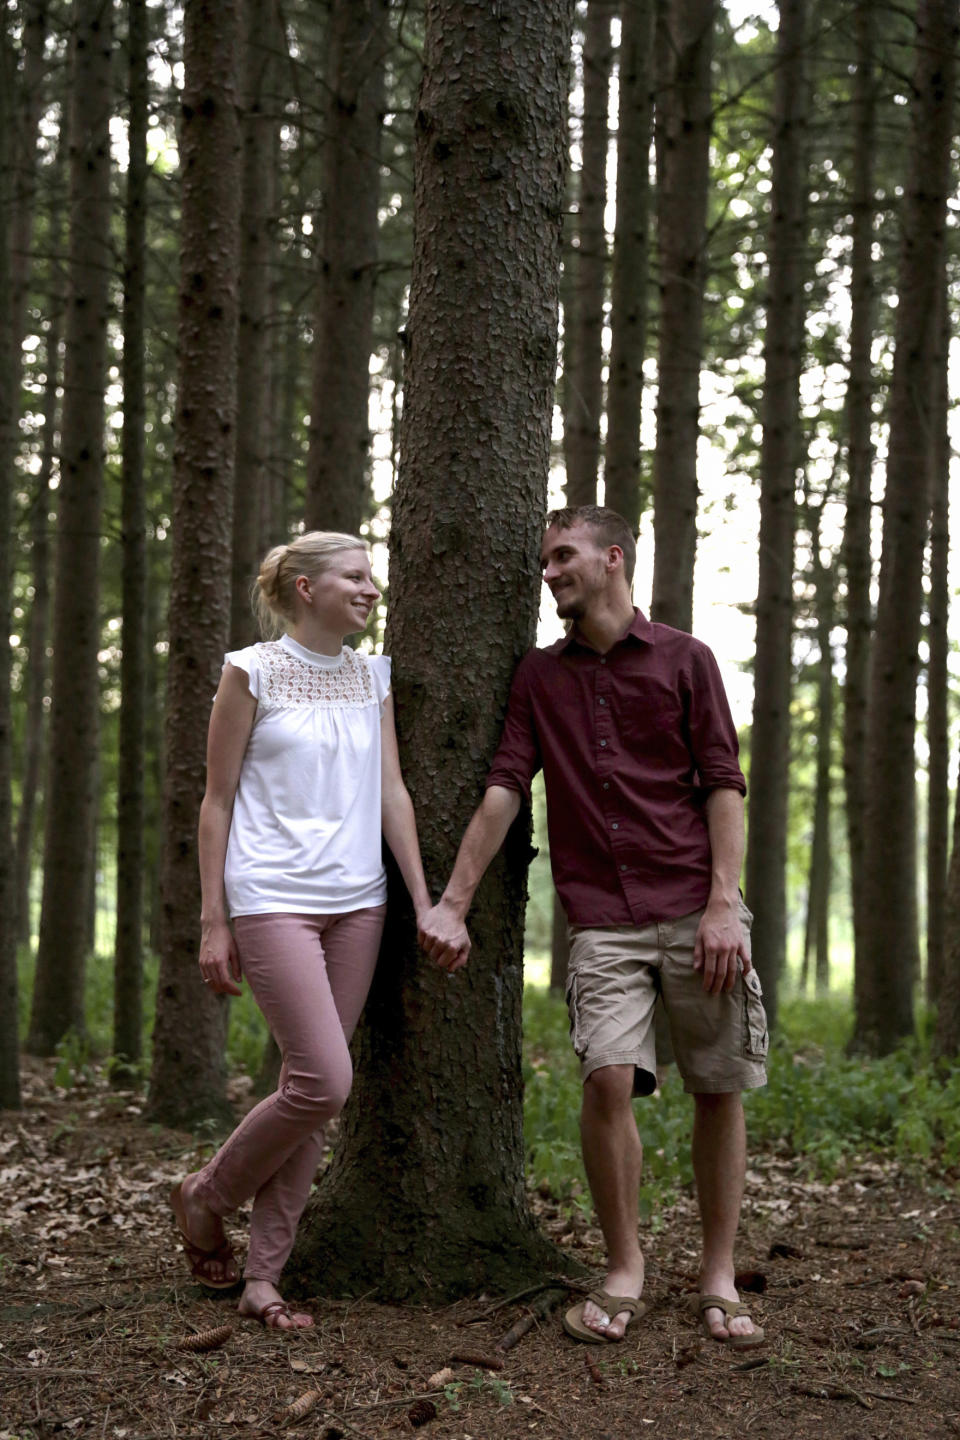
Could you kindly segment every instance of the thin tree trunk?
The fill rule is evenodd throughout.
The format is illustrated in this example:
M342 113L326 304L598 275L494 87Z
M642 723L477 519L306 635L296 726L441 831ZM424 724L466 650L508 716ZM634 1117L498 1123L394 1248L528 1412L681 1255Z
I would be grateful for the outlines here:
M943 970L937 1004L937 1018L934 1045L936 1055L953 1058L960 1054L960 776L958 776L946 905L946 938Z
M144 910L145 726L147 660L146 601L147 571L144 455L145 425L145 238L147 197L148 15L146 0L127 0L128 27L129 153L125 210L125 247L123 325L122 575L122 616L121 699L119 730L117 823L117 878L115 958L114 1056L121 1061L136 1065L142 1055L143 914Z
M20 369L21 344L25 333L25 317L33 248L32 244L37 177L37 143L45 96L44 82L46 75L45 47L49 18L49 0L31 0L24 8L21 41L24 57L19 84L14 80L18 114L10 116L13 145L14 178L11 235L12 252L10 282L12 294L12 328L14 363L18 373Z
M605 504L624 516L635 533L643 506L640 443L641 408L647 320L649 169L653 106L652 63L655 10L654 0L632 0L621 7L621 35L619 55L619 109L617 151L616 214L611 283L611 349L607 401L607 433L604 468Z
M714 0L669 0L661 22L664 29L660 50L666 59L666 73L659 76L656 119L658 168L657 235L660 280L657 439L654 461L654 527L655 547L651 618L689 632L692 624L698 497L697 464L700 370L702 365L707 202L710 181L709 150L712 121L711 70L716 9Z
M935 378L933 362L939 343L939 305L953 119L955 52L960 26L958 0L920 0L913 110L914 131L902 206L902 243L898 291L879 596L868 689L867 773L870 778L865 810L863 947L857 958L855 1046L884 1054L913 1031L912 985L919 968L916 902L915 768L915 707L922 600L923 558L929 513Z
M834 681L831 639L835 606L832 570L822 563L820 556L820 506L816 511L811 533L818 647L817 692L816 759L813 832L809 863L808 904L804 951L804 974L808 969L810 955L815 955L816 990L821 994L829 988L829 915L832 880L831 830L832 824L832 758L834 711Z
M551 956L549 987L551 991L563 993L566 985L569 957L569 944L566 914L557 895L554 890L552 913Z
M237 108L239 45L239 0L188 0L185 8L182 239L178 356L178 400L174 462L173 555L170 595L163 810L165 839L161 879L161 950L149 1114L164 1123L181 1125L230 1116L223 1093L225 1004L202 986L196 964L201 922L196 832L204 786L206 726L228 636L231 553L231 521L236 412L238 280L240 239L241 145Z
M936 367L935 400L932 409L932 497L929 566L928 629L927 740L928 751L927 866L927 944L926 997L929 1004L936 1005L942 981L946 943L946 906L949 857L949 642L948 629L950 602L949 573L949 487L951 452L949 433L949 355L950 321L945 267L940 294L940 331Z
M496 745L513 668L534 637L553 400L567 58L573 5L552 0L513 0L509 7L465 6L461 0L427 0L423 83L417 115L415 240L400 475L393 516L388 649L393 657L398 727L405 775L416 805L427 874L435 886L447 874ZM385 947L363 1029L353 1095L343 1116L337 1151L301 1229L291 1268L303 1289L362 1290L375 1283L382 1298L513 1285L557 1258L532 1224L524 1195L520 1026L524 884L530 850L528 817L516 826L479 890L473 913L471 965L452 981L419 958L408 900L392 887ZM452 581L438 603L438 575Z
M768 294L764 355L765 377L762 403L761 498L754 707L751 745L749 835L746 869L747 902L754 914L752 944L765 990L768 1018L775 1024L779 983L786 957L786 878L793 600L793 571L796 483L801 460L799 395L804 307L807 86L804 59L807 0L781 0L775 90Z
M24 733L21 756L21 782L16 834L16 906L18 938L23 943L30 943L32 935L30 900L36 806L40 794L47 728L45 705L48 689L47 649L50 615L50 524L51 482L55 457L58 392L61 376L60 348L63 316L63 298L60 285L55 282L50 287L50 319L44 340L46 379L44 385L41 459L30 514L31 599L24 704ZM61 230L56 210L50 220L50 246L55 258L61 243ZM54 258L54 274L60 261Z
M243 166L238 338L237 415L233 521L230 649L240 649L258 638L250 594L260 558L263 494L268 484L267 470L269 337L267 326L270 232L273 219L269 178L272 172L273 138L280 122L273 112L274 69L273 38L274 0L243 0L242 12L244 17L242 119Z
M388 0L331 0L327 44L328 63L322 223L305 516L307 527L356 534L369 512L369 372L378 245L379 157L384 95Z
M4 626L0 635L10 634L12 614L12 568L11 537L13 469L19 399L18 366L14 345L10 223L13 170L11 153L13 83L16 66L8 32L9 14L6 8L0 22L0 620ZM0 908L9 921L0 927L0 1110L20 1108L18 1020L19 1016L15 921L15 860L12 830L12 754L11 657L8 643L0 646Z
M608 120L609 86L612 61L611 22L615 9L610 0L587 0L583 50L583 114L575 232L565 260L570 270L566 291L563 386L564 408L564 450L566 466L566 500L569 505L596 504L600 454L600 426L603 403L603 327L607 250L604 220L609 131Z
M862 0L856 7L857 62L854 98L852 236L850 301L851 307L849 378L846 395L847 482L842 559L846 590L846 640L843 715L843 762L855 953L863 954L863 829L867 781L866 764L867 693L872 612L871 597L871 485L874 456L871 434L874 381L871 352L875 323L875 299L872 256L875 191L877 80L875 65L873 0Z
M77 0L73 10L75 28L70 133L70 252L53 630L53 661L42 905L28 1048L35 1054L50 1054L69 1029L84 1029L83 997L89 902L95 857L91 846L97 803L99 716L99 564L103 463L104 404L109 283L112 274L109 122L112 109L111 72L112 6L104 0Z

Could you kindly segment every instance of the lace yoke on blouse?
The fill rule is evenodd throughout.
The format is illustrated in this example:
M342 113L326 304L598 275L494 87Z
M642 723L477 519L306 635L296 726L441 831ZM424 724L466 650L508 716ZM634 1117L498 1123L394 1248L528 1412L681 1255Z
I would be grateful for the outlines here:
M308 707L362 709L377 703L371 672L365 658L347 647L342 650L341 663L331 666L313 664L293 654L276 640L257 645L256 653L260 674L258 702L262 710L280 710Z

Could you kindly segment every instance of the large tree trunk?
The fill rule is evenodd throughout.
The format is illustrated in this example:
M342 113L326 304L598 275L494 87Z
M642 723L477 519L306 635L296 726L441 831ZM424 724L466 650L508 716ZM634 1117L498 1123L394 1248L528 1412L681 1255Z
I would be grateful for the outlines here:
M178 355L178 396L174 461L173 558L170 595L161 890L161 957L149 1109L151 1116L167 1124L188 1125L213 1117L230 1118L224 1097L223 1052L225 1005L201 985L196 959L201 925L196 835L204 786L206 730L228 636L231 556L231 519L235 436L241 151L237 104L239 41L238 0L188 0L185 9L182 241Z
M94 862L92 843L97 802L99 718L99 566L109 280L112 273L109 122L112 109L111 73L112 7L103 0L78 0L74 8L74 45L70 132L70 245L53 636L52 694L41 917L28 1048L36 1054L50 1054L69 1029L83 1030L83 994L89 900Z
M117 812L117 882L115 956L114 1056L133 1065L141 1059L143 1017L142 996L143 958L145 719L147 663L147 606L146 502L144 465L145 413L145 233L147 197L148 19L146 0L127 0L128 30L129 155L125 209L125 244L123 334L122 566L122 639Z
M960 27L958 0L920 0L917 15L918 39L913 108L914 129L902 208L902 231L879 595L868 690L867 773L870 778L865 807L863 946L857 957L855 1044L872 1052L886 1053L913 1029L912 986L919 968L916 902L915 766L915 707L922 600L923 558L930 502L931 431L936 383L933 364L938 346L939 296L950 167L956 44Z
M747 902L754 914L752 940L755 963L763 981L769 1020L775 1024L778 986L786 959L786 867L789 765L795 497L801 450L799 391L804 314L807 81L805 75L806 0L781 0L775 90L771 209L768 244L769 272L764 356L765 375L762 405L761 505L754 703L750 767L750 800L746 881Z
M928 781L927 829L927 940L926 996L929 1004L937 1005L942 980L947 939L946 914L950 830L949 797L949 639L948 630L950 603L949 573L949 481L952 450L949 432L949 352L950 324L946 269L941 277L939 343L935 362L936 378L932 416L932 493L929 562L927 715Z
M10 223L13 169L11 153L13 84L15 63L8 33L9 11L0 18L0 621L3 625L0 636L10 634L12 562L11 533L14 455L18 408L18 366L14 348ZM19 1018L15 914L15 858L12 829L12 758L11 659L9 643L0 645L0 906L8 921L0 927L0 1110L20 1107L18 1022Z
M605 504L622 515L636 533L642 508L640 435L643 371L646 343L648 259L649 159L652 122L652 64L655 6L654 0L632 0L621 8L621 35L619 55L619 107L617 153L616 214L611 282L611 349L607 401L607 433L604 468Z
M564 149L565 72L573 6L556 0L509 0L498 7L466 6L459 0L427 0L424 78L417 116L415 243L400 473L391 539L389 634L404 771L418 811L427 876L435 888L447 877L498 738L512 670L534 637L539 590L538 565L550 448ZM533 1225L525 1202L520 1028L524 891L529 849L529 817L517 825L480 889L470 922L475 945L468 969L450 980L418 955L408 902L393 886L383 954L363 1030L354 1092L342 1119L339 1147L301 1230L292 1267L304 1289L360 1291L374 1285L382 1298L469 1291L520 1283L557 1257Z
M866 787L867 686L872 615L871 594L871 486L874 452L871 435L874 382L871 353L875 322L875 301L872 252L875 197L877 78L875 69L873 0L862 0L856 7L857 62L854 97L852 237L850 298L851 308L849 376L845 404L847 452L847 482L842 560L846 589L846 640L843 715L843 761L855 953L862 953L863 885L863 833Z
M654 525L655 547L651 618L686 631L691 631L698 498L697 453L699 434L699 387L703 345L703 313L710 137L712 121L711 74L716 0L669 0L661 22L665 30L658 47L666 62L665 73L658 76L656 117L658 170L657 232L660 278L657 439L654 461Z
M596 504L600 452L600 426L603 403L603 322L607 251L604 218L607 190L609 81L612 61L611 24L614 8L610 0L588 0L583 45L581 163L578 179L578 200L573 230L564 261L570 272L565 287L563 370L564 451L566 467L566 500L569 505Z
M242 11L244 16L242 119L243 165L238 335L237 417L233 521L230 649L240 649L258 638L251 602L251 586L257 573L263 526L263 493L268 484L266 458L268 436L269 362L268 316L270 232L273 221L273 138L279 122L274 112L275 0L243 0Z
M305 516L307 527L356 534L368 514L369 376L378 245L379 156L384 92L388 0L331 0L327 46L326 121L323 155L323 196Z

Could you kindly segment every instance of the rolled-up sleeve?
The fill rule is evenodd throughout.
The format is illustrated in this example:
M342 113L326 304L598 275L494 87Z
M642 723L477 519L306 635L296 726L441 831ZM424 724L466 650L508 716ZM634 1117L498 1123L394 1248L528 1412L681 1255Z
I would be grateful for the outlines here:
M529 800L533 777L541 767L540 747L533 715L529 679L529 657L520 662L514 675L508 702L507 714L500 742L485 782L486 789L496 786L518 792Z
M690 658L690 673L686 712L688 740L700 783L705 789L729 788L746 795L746 783L738 758L739 748L737 735L717 662L711 650L703 643L695 643Z

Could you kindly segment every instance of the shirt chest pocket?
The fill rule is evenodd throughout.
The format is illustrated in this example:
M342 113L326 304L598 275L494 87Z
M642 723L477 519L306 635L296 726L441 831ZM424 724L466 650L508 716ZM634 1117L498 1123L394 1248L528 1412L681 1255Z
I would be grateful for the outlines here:
M668 686L653 680L631 684L610 701L617 733L627 746L641 745L645 753L664 753L673 749L682 732L683 712L680 697Z

